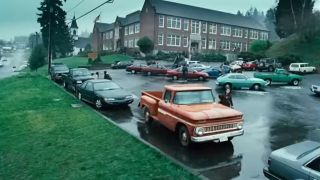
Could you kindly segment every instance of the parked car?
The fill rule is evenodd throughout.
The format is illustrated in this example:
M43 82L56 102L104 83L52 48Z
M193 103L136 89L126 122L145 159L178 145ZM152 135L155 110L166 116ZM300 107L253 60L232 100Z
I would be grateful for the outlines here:
M180 142L182 146L188 146L192 142L199 143L208 141L223 142L232 140L233 137L240 136L244 134L243 125L243 114L240 112L220 104L216 104L211 88L198 85L167 85L163 91L146 91L142 92L141 101L140 99L139 107L143 110L146 124L150 124L153 121L158 121L173 132L177 132Z
M187 65L198 64L201 62L199 61L195 61L187 60L185 61Z
M255 78L250 78L240 73L231 73L218 77L220 78L217 78L216 84L225 88L242 89L244 88L247 89L259 90L263 88L267 85L267 82L261 79Z
M257 61L250 61L242 64L242 69L249 71L255 71L257 68Z
M78 87L77 91L77 95L78 99L92 104L98 109L102 109L103 107L112 106L127 105L131 104L134 100L132 95L128 92L121 88L120 86L113 82L109 80L105 80L99 79L101 80L89 80L85 82L80 86Z
M57 82L62 81L62 74L68 74L69 72L69 68L64 64L60 64L62 65L56 65L51 67L50 70L50 76L52 80Z
M292 74L287 71L284 69L276 69L274 73L254 73L254 77L257 78L259 78L265 80L267 83L267 85L272 85L270 84L274 82L281 83L285 83L290 84L296 86L298 86L301 81L302 81L302 76L296 75L297 74Z
M188 70L187 77L189 79L197 79L201 81L203 81L210 77L209 76L208 74L204 72L200 72L193 70L189 68ZM173 79L174 80L178 80L179 78L183 78L182 68L181 67L173 70L168 70L167 73L167 77L169 77Z
M208 74L210 78L215 78L215 79L221 76L221 75L230 73L230 67L228 66L223 66L220 68L221 67L217 67L209 68L202 71Z
M235 61L231 63L230 62L229 66L231 70L231 72L233 72L236 73L234 72L241 73L242 71L242 65L241 61Z
M132 65L127 67L126 70L127 72L131 72L131 73L135 74L142 71L142 68L148 66L145 64L134 64Z
M317 67L311 66L307 63L292 63L291 65L290 63L289 70L290 72L299 73L309 73L316 72L316 68Z
M71 90L76 91L77 86L81 85L85 81L94 79L93 75L92 77L88 69L84 68L75 68L68 71L70 72L66 74L62 74L63 84L63 85L66 89L70 89Z
M283 179L291 180L295 179L308 180L320 180L320 143L311 141L305 141L299 143L282 148L272 152L269 158L267 167L263 169L264 174L267 178L271 180L276 179L282 180Z
M132 61L122 61L118 62L114 64L111 65L111 68L114 69L125 69L129 66L133 65Z
M317 95L320 95L320 86L314 85L312 85L310 89L311 89L311 91Z
M269 72L274 72L275 70L275 69L283 67L282 66L282 64L277 61L279 60L270 58L264 58L259 60L257 68L260 72L266 70Z
M164 66L160 64L153 64L148 66L142 67L141 72L148 75L165 75L167 74L167 70L169 70Z
M196 71L202 71L206 69L210 68L210 66L208 66L201 64L190 64L188 68Z

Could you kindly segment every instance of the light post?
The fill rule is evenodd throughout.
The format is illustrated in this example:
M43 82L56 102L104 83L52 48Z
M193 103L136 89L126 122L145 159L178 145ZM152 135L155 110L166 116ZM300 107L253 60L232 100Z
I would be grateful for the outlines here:
M51 7L50 6L49 13L49 19L48 34L48 73L50 73L50 71L52 64L52 45L51 38L52 40L51 35L51 16L53 12L53 8ZM51 5L50 2L49 4Z

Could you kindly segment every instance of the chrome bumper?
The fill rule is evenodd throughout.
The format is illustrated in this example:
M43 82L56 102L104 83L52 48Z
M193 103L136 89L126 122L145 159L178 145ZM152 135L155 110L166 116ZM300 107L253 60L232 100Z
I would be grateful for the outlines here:
M223 133L216 134L212 135L197 137L191 137L191 141L196 142L202 142L218 140L221 142L224 142L220 140L224 139L229 138L237 136L240 136L244 134L244 130L242 129L240 130L234 131Z
M265 167L263 170L264 176L268 178L270 180L281 180L281 178L276 176L277 175L272 174L268 169L268 168Z

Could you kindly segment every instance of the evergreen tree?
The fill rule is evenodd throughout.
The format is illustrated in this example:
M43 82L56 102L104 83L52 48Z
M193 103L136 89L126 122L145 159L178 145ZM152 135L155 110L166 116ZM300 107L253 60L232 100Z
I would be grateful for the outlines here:
M278 40L279 38L279 37L276 32L275 29L276 29L275 24L276 21L275 16L275 8L271 8L267 11L264 23L267 28L270 32L270 39L273 40Z
M37 71L38 68L41 67L47 63L46 60L46 55L47 55L44 47L42 46L44 45L36 45L33 49L29 59L30 69L33 71Z
M73 44L72 37L71 37L69 29L66 23L66 12L62 9L63 3L67 0L43 0L40 5L41 6L37 9L41 12L38 15L38 17L37 22L40 23L43 42L44 46L48 48L49 26L49 20L51 15L51 35L52 51L53 57L57 57L56 56L58 52L61 56L65 56L67 53L71 53L73 50ZM51 8L52 12L50 14L50 10Z
M238 16L244 16L240 10L238 10L237 13Z

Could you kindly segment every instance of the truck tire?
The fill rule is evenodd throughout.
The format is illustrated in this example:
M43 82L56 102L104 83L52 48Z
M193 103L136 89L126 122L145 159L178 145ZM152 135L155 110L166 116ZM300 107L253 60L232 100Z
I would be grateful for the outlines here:
M136 74L136 71L135 70L131 70L131 72L132 74Z
M261 87L260 88L260 84L254 84L252 87L253 90L258 91L259 91Z
M185 127L187 126L181 125L178 130L179 139L180 143L183 147L188 147L191 143L189 132L187 128Z
M199 79L199 81L205 81L205 77L201 76L197 79Z
M292 79L292 85L297 86L299 85L299 80L298 79L294 79L293 81Z
M172 76L173 80L178 80L179 79L178 76L173 76L173 78Z
M148 108L146 106L144 109L144 114L145 124L147 125L151 125L153 121L152 117L150 116L150 112Z
M147 75L150 76L153 74L151 72L147 72Z
M267 81L267 86L270 86L272 82L271 79L265 79L266 83Z
M274 71L274 67L273 66L269 66L268 69L269 72L273 72Z

